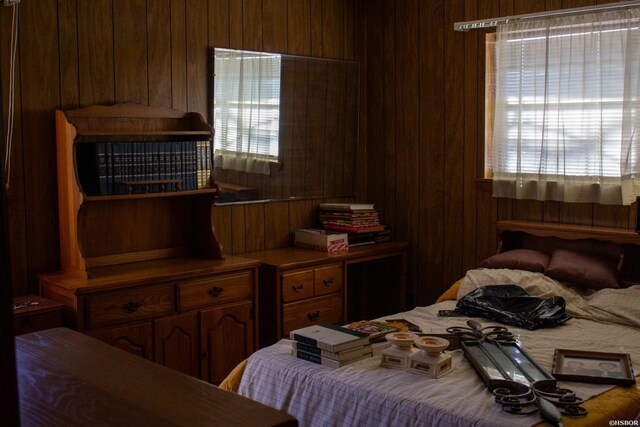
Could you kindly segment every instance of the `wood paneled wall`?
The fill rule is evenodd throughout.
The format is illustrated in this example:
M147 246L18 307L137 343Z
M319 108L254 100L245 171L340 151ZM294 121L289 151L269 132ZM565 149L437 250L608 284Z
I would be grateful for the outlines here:
M394 226L395 238L411 241L410 277L416 304L430 304L458 278L496 250L496 219L519 219L633 228L635 208L628 207L496 199L491 197L491 183L482 180L484 168L484 36L487 31L453 32L453 22L465 21L612 2L599 0L370 0L366 8L366 47L365 82L366 88L367 198L381 208L383 219Z
M207 49L211 46L256 50L354 60L364 53L362 0L23 0L20 4L19 35L15 84L16 96L15 125L9 194L9 214L11 259L14 294L38 291L36 274L59 269L54 122L54 109L129 101L199 112L207 116ZM320 200L293 201L213 208L214 222L227 254L290 245L290 232L296 228L313 224L315 207ZM7 111L8 101L11 7L0 7L0 49L3 111Z
M356 60L361 62L360 129L356 181L358 200L374 202L398 239L411 241L410 264L411 291L415 304L430 304L444 289L496 249L495 220L509 218L632 227L635 208L549 202L498 200L491 198L490 185L482 181L484 150L484 32L454 33L453 22L596 4L605 0L129 0L22 0L20 7L20 32L16 80L16 115L9 196L10 243L14 293L37 292L35 274L59 268L53 110L99 103L134 101L206 113L207 46L217 46ZM227 254L288 245L292 229L314 223L317 200L229 206L213 209L214 222ZM0 48L4 112L7 106L8 60L12 9L0 6Z

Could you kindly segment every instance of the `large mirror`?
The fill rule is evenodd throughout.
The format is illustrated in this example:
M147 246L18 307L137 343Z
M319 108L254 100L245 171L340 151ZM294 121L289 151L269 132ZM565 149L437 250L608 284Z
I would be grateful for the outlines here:
M210 101L210 122L215 129L214 146L214 173L221 189L217 204L267 200L277 200L297 198L316 198L353 197L355 192L356 149L358 138L358 104L359 66L356 62L217 48L211 48Z

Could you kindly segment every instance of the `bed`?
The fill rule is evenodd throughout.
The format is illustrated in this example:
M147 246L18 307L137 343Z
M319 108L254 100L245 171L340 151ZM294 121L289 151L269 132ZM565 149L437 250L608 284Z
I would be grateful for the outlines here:
M539 414L521 416L505 413L460 350L452 352L454 370L446 376L436 379L407 372L380 367L380 358L375 356L338 369L332 369L293 358L289 340L282 340L272 346L259 350L234 372L223 385L242 395L287 412L296 417L303 426L427 425L492 426L498 425L531 426L543 422ZM552 371L554 348L623 353L629 353L634 366L640 366L640 284L622 288L582 289L551 278L541 272L508 268L480 268L470 271L433 305L391 315L386 318L404 318L416 324L426 333L444 333L447 327L465 325L465 317L438 317L438 310L455 310L457 300L476 288L490 284L517 284L530 294L545 297L553 295L562 296L567 303L566 310L573 318L564 324L554 328L530 330L509 326L509 330L516 334L522 347L548 372ZM581 418L562 417L565 425L609 426L609 420L637 420L640 415L640 388L638 384L626 387L598 384L559 381L559 385L570 388L587 401L582 405L589 410L589 415ZM481 318L483 326L499 324Z

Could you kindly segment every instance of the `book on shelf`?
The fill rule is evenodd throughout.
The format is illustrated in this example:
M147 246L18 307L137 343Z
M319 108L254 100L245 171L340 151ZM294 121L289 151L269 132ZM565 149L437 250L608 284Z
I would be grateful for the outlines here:
M294 330L290 332L290 339L315 347L333 352L338 352L343 350L361 346L368 344L369 340L369 335L365 334L337 325L326 323L314 325Z
M346 328L368 335L370 342L375 342L382 339L388 333L401 331L401 328L397 325L382 321L372 321L364 320L355 322L345 325Z
M373 356L373 354L371 350L367 353L352 359L346 360L337 360L324 357L314 354L292 348L292 355L297 358L332 368L338 368L362 360L369 358Z
M320 209L329 210L355 211L370 210L374 210L374 204L358 203L321 203L319 206Z
M148 192L154 193L164 191L190 190L209 187L209 181L211 160L201 156L209 156L209 141L155 141L151 142L127 141L103 141L76 144L76 156L78 168L78 177L81 189L87 195L95 195L136 194ZM150 184L146 181L161 181L170 180L162 186L158 182Z
M292 341L292 348L329 359L344 361L356 358L368 353L371 353L372 349L371 345L368 343L365 345L351 348L336 352L321 349L315 346L296 341Z

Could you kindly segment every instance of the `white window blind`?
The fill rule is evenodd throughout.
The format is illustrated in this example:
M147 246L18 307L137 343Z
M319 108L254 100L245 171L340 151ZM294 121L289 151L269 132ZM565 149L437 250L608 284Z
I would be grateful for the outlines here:
M216 130L214 140L215 166L245 172L269 174L269 162L278 160L278 144L279 136L281 55L219 49L215 49L214 121Z
M626 10L512 23L498 27L496 44L495 107L493 135L488 159L494 183L494 196L535 199L619 204L632 202L638 193L634 175L639 171L639 145L635 131L639 123L640 35L638 10Z

